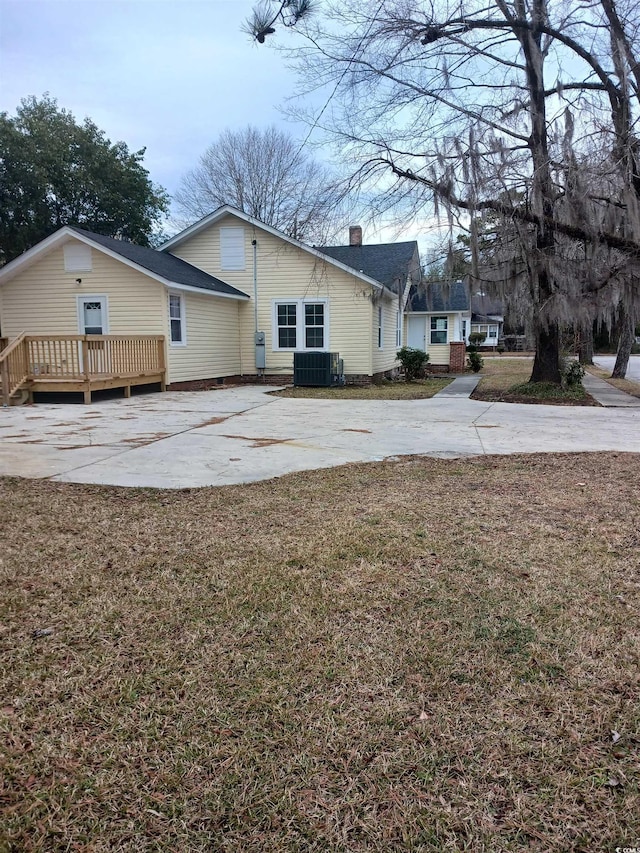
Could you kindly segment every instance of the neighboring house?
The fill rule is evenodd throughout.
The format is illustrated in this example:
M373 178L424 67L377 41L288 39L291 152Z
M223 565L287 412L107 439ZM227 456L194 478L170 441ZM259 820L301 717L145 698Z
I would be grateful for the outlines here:
M425 350L429 355L429 364L444 369L459 371L464 369L466 345L471 327L471 311L468 285L461 281L447 283L424 283L411 287L406 304L406 344L410 347Z
M496 348L503 336L504 317L502 301L496 297L492 297L481 290L471 296L471 332L482 333L486 337L477 345L481 348Z
M124 375L129 386L146 372L149 382L161 367L165 383L173 387L263 377L291 378L294 352L324 351L339 352L348 381L368 381L397 369L396 350L402 342L402 306L411 283L418 279L420 266L416 242L363 247L360 228L350 229L350 246L318 248L307 246L227 205L178 234L157 251L71 227L63 228L0 269L0 302L1 334L15 344L20 333L57 342L46 351L45 341L26 341L26 368L36 389L44 387L45 376L58 391L70 376L101 377L102 387L115 387ZM163 348L163 357L146 370L137 348L150 346L151 338L157 354ZM264 346L256 346L256 332L261 333Z

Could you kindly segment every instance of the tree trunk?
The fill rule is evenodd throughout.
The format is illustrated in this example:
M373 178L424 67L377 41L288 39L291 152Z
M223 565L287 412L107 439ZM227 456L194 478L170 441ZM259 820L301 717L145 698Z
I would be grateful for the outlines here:
M539 327L536 331L536 351L532 374L529 381L532 383L543 382L561 385L562 375L560 364L560 336L558 324L552 324L545 328Z
M621 331L618 346L616 361L612 374L612 378L619 378L624 379L627 371L629 359L634 341L635 326L632 313L624 309L621 320Z
M580 341L578 350L579 362L584 365L593 365L594 346L593 333L593 324L589 324L580 329Z

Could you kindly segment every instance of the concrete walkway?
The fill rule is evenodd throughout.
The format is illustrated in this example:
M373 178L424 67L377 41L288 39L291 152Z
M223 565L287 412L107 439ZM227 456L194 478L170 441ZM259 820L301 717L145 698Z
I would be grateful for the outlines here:
M480 402L456 395L409 401L318 400L269 397L267 387L249 386L206 392L169 392L100 402L92 405L40 405L0 409L0 474L85 483L177 488L251 482L303 470L396 458L405 454L423 454L441 458L548 451L640 451L640 408L561 407Z
M603 380L588 373L587 372L583 378L583 385L586 391L601 405L607 407L640 408L640 398L635 397L620 390Z
M477 386L480 380L480 375L471 374L456 377L450 384L440 391L435 394L434 397L451 398L468 398Z

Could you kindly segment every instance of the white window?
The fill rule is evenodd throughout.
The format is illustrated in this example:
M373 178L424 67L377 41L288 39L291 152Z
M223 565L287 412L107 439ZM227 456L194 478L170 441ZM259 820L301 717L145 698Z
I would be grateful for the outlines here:
M169 293L169 311L170 341L172 346L182 346L186 345L186 336L184 306L184 299L181 294Z
M377 344L379 349L383 349L383 332L384 334L383 325L383 311L382 306L378 306L378 318L377 339L378 343Z
M498 337L498 324L472 324L472 332L476 333L480 333L484 335L485 341L491 345L495 345Z
M447 344L447 338L448 322L447 317L431 317L430 344Z
M299 300L278 301L274 302L273 318L273 350L326 350L328 342L328 305L326 300L299 299Z
M76 242L67 243L63 246L64 264L65 271L70 272L92 271L92 262L91 247L83 243Z
M221 227L219 232L220 236L220 262L222 270L245 270L245 236L243 227Z
M401 349L402 345L402 324L403 316L401 311L396 311L396 347Z

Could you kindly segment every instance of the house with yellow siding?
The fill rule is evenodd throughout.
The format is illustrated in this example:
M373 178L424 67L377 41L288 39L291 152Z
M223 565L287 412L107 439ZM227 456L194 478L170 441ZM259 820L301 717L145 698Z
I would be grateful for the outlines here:
M348 245L315 247L302 243L230 206L225 205L169 240L157 250L67 226L0 269L0 334L9 346L0 354L0 381L15 394L18 386L29 391L82 390L88 400L95 388L124 387L127 394L137 384L156 382L171 388L205 387L227 381L291 381L295 353L338 352L347 382L367 382L397 371L397 351L407 340L407 324L402 320L409 295L415 292L421 277L417 242L363 245L361 227L351 227Z
M436 283L422 282L419 286L411 286L405 305L405 329L407 346L428 352L430 367L457 372L464 370L466 355L466 346L471 328L471 317L469 287L464 280L446 283Z

